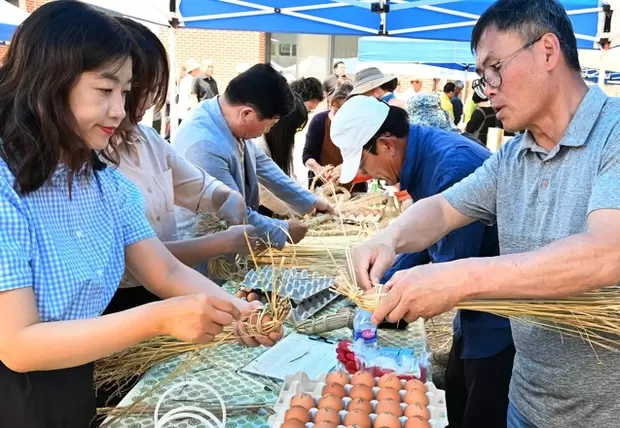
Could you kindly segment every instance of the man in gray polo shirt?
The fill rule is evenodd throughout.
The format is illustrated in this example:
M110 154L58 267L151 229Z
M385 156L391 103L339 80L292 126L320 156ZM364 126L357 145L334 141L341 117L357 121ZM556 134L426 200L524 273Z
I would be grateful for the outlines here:
M620 281L620 99L609 98L597 87L588 88L581 78L575 38L566 12L556 0L499 0L483 14L471 34L484 91L507 130L527 129L526 133L515 138L471 175L442 194L418 201L386 229L353 251L357 279L364 287L378 281L398 253L421 251L451 231L478 220L498 224L501 256L422 266L397 273L388 284L391 292L374 313L374 321L428 318L449 310L460 302L476 299L557 299L612 285ZM512 322L516 354L510 391L509 428L613 428L620 426L620 355L550 331Z

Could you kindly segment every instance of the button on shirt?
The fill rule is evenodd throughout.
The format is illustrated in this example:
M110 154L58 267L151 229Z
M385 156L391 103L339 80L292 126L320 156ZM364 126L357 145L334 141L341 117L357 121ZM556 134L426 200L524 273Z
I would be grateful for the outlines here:
M134 143L128 143L128 150L123 147L118 148L120 158L119 171L138 187L146 202L146 216L161 241L165 242L180 239L177 235L177 224L175 218L175 205L184 208L195 214L215 211L212 199L214 191L223 184L185 159L152 128L138 125L139 137ZM133 287L141 285L128 270L123 277L120 287Z
M401 174L400 187L407 190L414 200L425 198L438 194L457 183L477 169L491 154L487 149L456 133L442 130L433 127L411 124ZM489 227L480 222L476 222L452 232L423 252L403 255L397 261L390 274L396 270L405 269L430 261L437 263L472 257L485 257L496 256L500 253L496 227ZM461 357L467 359L489 357L502 351L512 344L509 320L504 318L481 312L458 310L454 325L456 339L462 338L462 348Z
M537 145L531 133L518 136L505 145L476 172L443 193L448 201L463 214L490 223L497 222L501 254L521 253L536 250L552 242L587 231L588 214L600 209L620 209L620 99L608 97L595 85L586 94L558 145L549 152ZM618 426L620 378L620 360L617 353L595 346L595 350L585 341L514 321L512 327L516 353L509 397L512 404L533 424L547 428L614 428ZM546 286L543 277L539 286Z
M125 266L125 247L155 235L144 214L144 200L137 189L118 172L108 168L94 173L88 181L78 177L74 180L71 198L69 196L67 168L59 167L48 182L34 192L24 196L13 189L14 177L5 162L0 159L0 292L32 287L42 322L90 318L99 316L107 306L116 290Z

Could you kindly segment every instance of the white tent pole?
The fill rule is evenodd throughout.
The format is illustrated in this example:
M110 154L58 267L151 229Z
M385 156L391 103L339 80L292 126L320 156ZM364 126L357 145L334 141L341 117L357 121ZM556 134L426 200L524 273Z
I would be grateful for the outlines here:
M606 70L607 72L606 65L609 45L603 46L600 53L600 61L598 73L598 80L597 85L602 88L605 86Z
M175 29L175 25L170 25L168 29L168 38L170 62L170 92L169 90L170 98L170 143L174 142L178 125L177 83L176 78L177 74L176 65L176 50ZM173 11L172 21L175 21L176 13Z

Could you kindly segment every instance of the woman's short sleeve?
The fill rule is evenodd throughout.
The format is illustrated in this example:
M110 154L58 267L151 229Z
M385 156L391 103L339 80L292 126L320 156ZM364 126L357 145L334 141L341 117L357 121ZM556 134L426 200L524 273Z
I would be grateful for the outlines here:
M19 197L10 184L0 177L0 292L33 286L33 273L31 267L31 241L29 221L27 215Z
M120 203L121 221L124 245L125 247L156 235L152 227L146 217L146 205L143 197L135 185L119 173L117 174L118 186L118 196Z

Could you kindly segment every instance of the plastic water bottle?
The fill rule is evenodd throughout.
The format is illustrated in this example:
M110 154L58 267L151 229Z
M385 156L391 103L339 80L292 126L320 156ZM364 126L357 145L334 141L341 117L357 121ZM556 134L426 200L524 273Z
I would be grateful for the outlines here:
M377 346L377 326L372 321L372 313L366 310L358 309L356 312L353 322L353 340L355 343L359 339L363 339L365 345L374 348Z

